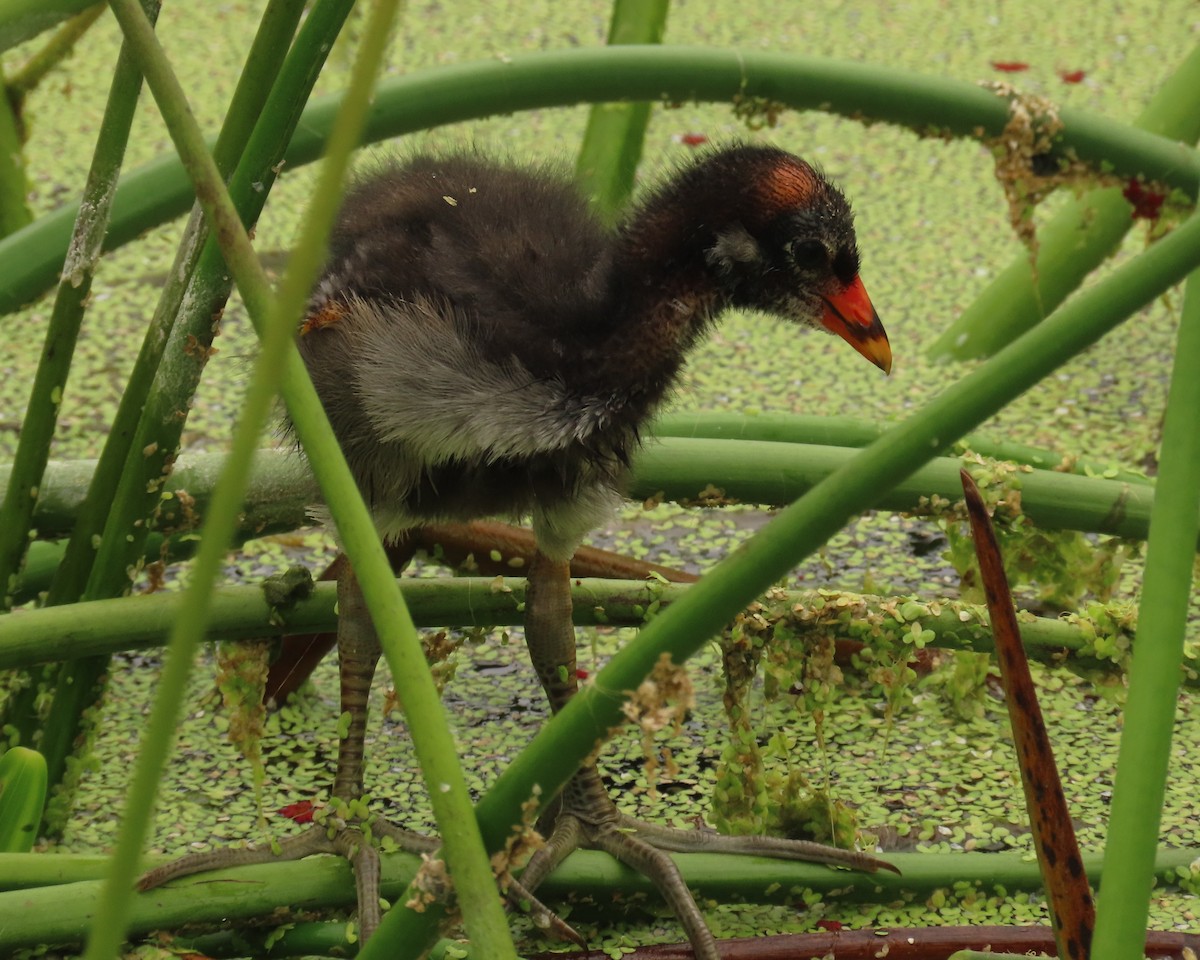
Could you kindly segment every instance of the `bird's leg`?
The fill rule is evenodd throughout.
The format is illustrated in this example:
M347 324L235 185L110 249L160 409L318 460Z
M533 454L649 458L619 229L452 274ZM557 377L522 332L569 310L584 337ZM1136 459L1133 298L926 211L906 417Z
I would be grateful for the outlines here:
M368 712L367 703L371 685L381 652L376 632L357 581L347 564L347 573L339 578L339 660L343 714L349 714L349 726L339 745L333 797L349 802L363 794L363 750ZM354 863L358 894L360 925L364 941L379 923L379 867L377 855L369 843L363 843L375 860L374 865ZM510 878L506 891L509 902L528 912L534 924L582 944L578 934L548 909L519 882ZM401 849L416 853L433 853L441 846L438 840L415 833L378 818L371 818L362 827L374 834L393 838Z
M544 846L533 855L522 876L522 882L530 891L572 851L584 845L603 850L654 880L684 927L699 960L717 960L716 943L673 861L660 850L624 832L626 824L606 791L594 763L589 761L567 783L552 814L552 828ZM572 616L569 562L552 560L539 551L535 555L528 571L525 619L526 637L531 659L555 714L563 708L577 690L576 644Z
M621 813L609 796L593 761L587 762L565 786L554 809L549 810L541 825L551 828L545 844L533 855L520 880L531 891L567 856L580 846L600 849L653 880L683 926L698 960L718 960L715 940L673 860L664 851L737 853L819 862L873 872L880 868L893 870L890 864L865 854L828 847L817 843L765 837L724 836L710 830L683 830L645 822ZM570 573L568 563L555 561L538 551L529 567L526 600L526 635L530 656L554 712L561 710L577 690L575 635L571 617Z
M436 840L371 818L356 823L346 809L363 795L363 748L366 728L368 695L381 649L355 574L347 562L338 576L338 638L341 708L350 717L345 736L338 741L337 765L328 817L305 832L274 843L239 849L223 849L188 855L150 871L140 878L137 889L145 891L177 878L215 869L281 860L296 860L319 852L344 856L354 867L359 907L360 936L365 940L378 924L380 918L379 899L379 857L369 835L390 835L402 849L419 853L433 852L439 845ZM409 557L415 550L415 543L409 542Z
M439 840L399 827L381 818L352 815L349 808L362 797L364 782L364 748L370 689L382 650L356 575L346 561L338 570L338 645L341 710L348 719L343 737L338 740L337 761L328 816L307 831L270 845L209 851L188 855L145 873L139 881L138 890L146 891L174 879L206 871L280 860L296 860L317 853L337 854L349 860L354 871L359 912L360 941L365 942L381 920L379 903L380 861L371 837L391 837L400 849L417 854L433 854L440 846ZM516 880L511 880L506 891L509 901L528 914L536 925L583 945L578 935ZM419 546L415 535L408 535L389 548L395 569L402 569Z

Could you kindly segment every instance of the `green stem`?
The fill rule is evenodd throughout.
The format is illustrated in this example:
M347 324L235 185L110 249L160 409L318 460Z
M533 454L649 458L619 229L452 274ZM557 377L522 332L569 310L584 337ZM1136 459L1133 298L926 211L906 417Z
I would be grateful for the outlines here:
M648 433L657 437L678 437L702 439L747 440L862 448L869 445L885 434L889 425L869 422L853 417L766 413L747 414L704 411L679 411L662 415L650 424ZM1026 465L1041 469L1133 483L1153 484L1144 474L1109 463L1028 446L986 433L971 433L946 447L971 451L985 457Z
M1093 952L1094 960L1132 960L1141 956L1170 751L1180 677L1177 658L1183 647L1192 587L1195 541L1200 523L1200 432L1196 428L1196 411L1200 409L1200 272L1196 272L1187 283L1164 425L1158 489L1151 521L1135 650L1130 670L1129 691L1120 746L1107 844L1103 891L1098 903Z
M168 470L184 423L179 411L187 411L196 382L156 379L165 349L170 370L181 365L197 378L212 334L213 320L225 302L186 296L194 291L197 255L206 234L198 209L187 230L123 395L77 523L72 530L63 563L46 600L51 604L74 602L82 595L93 598L117 595L129 587L132 572L141 568L146 539L164 475ZM272 0L264 13L219 136L214 159L223 176L230 173L262 111L301 12L291 0ZM41 741L54 786L63 782L69 756L80 738L88 709L99 699L109 664L105 657L63 664L54 685L54 697ZM168 338L181 303L187 301L202 318L202 333L195 349L190 349L186 337ZM261 208L262 196L247 183L247 164L241 165L241 195L252 212ZM71 784L62 783L61 804L56 804L49 828L54 832L60 807L69 807ZM207 276L225 274L223 262ZM247 150L247 159L263 159ZM146 393L153 381L159 389ZM301 103L310 86L302 88Z
M648 445L638 456L629 493L635 500L656 497L679 501L702 500L707 486L715 485L727 499L739 502L775 504L793 501L856 463L861 451L851 448L748 441L687 439L676 437ZM1145 537L1155 489L1147 483L1134 484L1034 469L1014 476L1022 491L1022 510L1031 521L1044 528L1088 531L1133 538ZM901 478L892 477L882 481L864 508L911 512L920 511L920 499L937 496L953 501L961 500L961 486L957 481L961 459L936 458Z
M18 113L20 98L15 95L11 96L2 72L0 72L0 238L15 234L30 224L33 218L28 205L28 182L25 169L23 133Z
M182 596L175 593L157 593L39 609L13 619L0 619L0 669L30 665L71 656L93 655L161 647L181 613ZM987 652L994 649L984 607L951 600L937 600L938 611L931 611L926 600L914 598L904 621L897 619L897 606L905 606L910 598L887 598L840 591L787 591L782 602L815 610L825 609L851 621L838 635L853 640L855 623L870 623L882 630L899 632L915 621L935 635L929 646ZM217 587L213 590L205 640L214 641L333 631L336 626L336 586L331 583L316 584L311 595L284 607L271 607L259 585ZM495 627L522 624L526 590L524 579L507 580L503 591L495 590L495 578L460 578L400 579L400 591L417 627ZM678 603L692 588L687 585L583 578L572 581L575 625L642 626L650 614ZM1115 647L1127 636L1120 630L1111 635L1087 617L1063 619L1022 616L1022 637L1031 658L1060 663L1064 650L1071 653L1070 665L1082 669L1113 670L1113 660L1094 656L1097 638Z
M673 856L688 886L702 898L743 900L760 903L792 903L797 889L813 890L829 901L873 903L920 898L962 884L987 891L1001 885L1008 893L1041 889L1037 864L1024 853L954 853L894 853L887 856L904 874L857 875L807 863L725 855L683 854ZM137 900L130 931L139 933L207 922L227 927L231 922L266 915L281 908L299 912L352 907L355 888L348 864L335 857L314 857L298 862L249 866L182 879ZM0 875L12 891L0 893L0 913L7 921L0 929L0 952L44 944L72 944L84 935L96 912L105 859L89 855L0 854ZM640 894L658 899L652 882L614 862L607 854L583 850L573 854L545 880L538 892L551 902L588 897L606 903ZM408 854L383 854L381 894L391 900L401 895L420 862ZM1197 857L1196 848L1162 850L1155 861L1155 875L1168 882ZM1101 858L1095 854L1084 854L1085 870L1093 882L1100 876ZM483 945L472 942L472 956L478 957Z
M124 937L133 898L132 890L161 775L181 709L181 698L210 602L209 591L218 574L234 528L260 434L270 412L282 373L295 319L301 310L305 293L314 280L331 214L311 216L276 300L271 300L263 283L260 297L262 346L231 443L230 456L218 482L178 622L174 626L149 723L138 758L108 879L100 895L101 908L90 931L85 957L94 960L114 955ZM171 135L197 181L197 196L208 207L219 193L225 229L241 223L222 184L222 174L206 150L183 93L155 37L152 25L133 0L113 0L112 5L129 45L141 63ZM356 123L368 100L371 78L382 52L382 40L365 48L355 67L355 79L330 144L337 153L328 164L325 179L339 178L356 137ZM376 24L386 37L394 7L383 4L382 22ZM332 188L326 182L324 206L329 209L336 201L336 179Z
M734 96L767 98L795 109L815 109L967 138L999 136L1009 118L1008 102L972 84L865 64L753 51L647 45L576 49L418 71L380 83L365 137L372 142L439 125L523 110L615 100L732 102ZM1196 152L1174 141L1079 111L1064 108L1060 150L1123 177L1145 176L1194 195L1200 166ZM0 313L10 312L42 293L54 280L73 214L66 208L41 219L13 237L0 240L0 258L7 270L0 278ZM176 158L158 159L130 176L118 191L107 249L119 246L152 226L187 210L192 200L191 187ZM335 95L315 100L307 109L285 158L290 169L318 158L340 98Z
M305 461L292 452L275 449L261 449L256 456L245 506L246 512L244 530L248 533L258 525L295 529L311 521L306 509L320 493ZM70 533L89 507L89 491L97 465L97 460L55 461L49 463L44 476L34 519L40 537L55 538ZM203 517L226 454L182 454L162 491L161 509L155 513L158 531L174 534L189 531L196 516ZM194 509L181 503L180 492L195 500ZM0 464L0 483L6 482L10 468Z
M40 490L77 339L111 211L115 190L142 84L142 75L124 43L119 53L78 216L65 261L8 484L4 503L0 510L0 583L4 583L4 606L9 607L29 542L27 538ZM50 668L33 677L5 704L4 719L16 741L29 744L40 734L39 749L46 759L51 790L56 791L62 780L67 757L79 733L81 710L73 708L66 717L48 717L44 727L39 702L50 689L53 672ZM72 689L72 697L92 698L97 678ZM157 18L160 0L146 0L147 16Z
M1071 200L1038 231L1038 247L1033 265L1028 256L1018 256L954 321L929 349L930 356L962 360L986 357L1040 321L1080 285L1084 278L1112 254L1134 223L1131 207L1119 187L1093 190ZM1137 128L1192 144L1200 134L1200 47L1196 48L1156 93L1133 124Z
M338 453L342 475L335 480L335 489L323 486L375 623L404 623L399 630L378 629L380 640L410 725L415 748L431 797L466 929L486 960L508 960L516 956L501 898L474 818L464 776L436 689L424 665L420 642L355 485L345 486L345 462ZM328 238L340 201L342 180L364 126L375 77L386 50L391 22L400 4L395 0L378 0L370 15L344 103L330 137L330 143L301 241L293 252L278 295L288 316L299 317L326 256ZM304 372L305 393L284 391L292 418L310 456L319 457L319 450L309 446L314 424L320 424L322 446L333 437L324 413L310 410L316 395ZM422 659L411 682L402 675L413 668L413 653ZM295 347L282 352L293 367L300 362ZM353 512L350 527L342 525L347 503ZM262 352L279 348L263 338ZM387 944L386 934L375 938Z
M860 450L853 448L747 440L715 440L666 437L648 445L635 458L630 493L637 500L661 495L670 500L691 501L700 499L708 486L717 486L730 501L754 504L776 504L790 502L854 461ZM1066 529L1145 539L1155 488L1143 479L1136 483L1036 469L1014 475L1022 489L1022 508L1031 521L1046 529ZM280 450L261 450L247 501L247 529L258 523L302 525L308 521L305 507L316 495L312 478L293 454ZM962 498L957 479L963 460L941 456L901 480L882 483L870 507L901 512L921 512L921 499L937 496L951 501ZM92 461L71 461L49 464L35 522L42 536L54 538L71 529ZM195 500L194 511L203 516L222 455L200 454L184 459L162 489L164 494L183 489ZM184 522L175 501L165 500L159 527L169 530Z
M176 260L136 360L71 537L63 568L51 590L50 602L71 602L88 590L91 596L112 595L127 587L127 568L139 562L146 520L157 506L157 477L170 472L187 410L204 365L202 358L214 336L212 318L222 311L232 285L218 245L211 237L198 205L185 231ZM292 49L288 50L300 9L292 0L272 0L263 16L217 142L213 158L223 175L235 167L229 189L246 223L255 223L274 180L276 167L329 48L337 36L352 0L324 0L314 5ZM100 579L88 581L97 563L97 542L107 552L100 559ZM210 491L217 472L213 472L201 486ZM178 522L162 515L160 525ZM192 337L199 350L188 347Z
M581 187L591 200L593 210L605 221L614 222L631 195L651 112L651 104L644 102L597 103L591 108L575 171ZM608 45L661 44L666 27L669 0L614 0L607 41Z
M575 49L415 72L382 84L367 132L372 139L498 113L616 99L730 102L736 97L765 97L795 109L813 109L867 121L888 122L922 131L973 139L999 137L1010 119L1008 100L973 84L856 62L755 51L647 45ZM1120 176L1143 175L1195 197L1200 176L1200 154L1184 145L1083 111L1061 108L1063 126L1054 156L1070 155ZM312 128L306 124L302 135L319 138L325 112L334 106L322 100L312 103ZM293 144L301 157L318 146L299 140Z
M41 599L64 557L66 541L39 541L31 545L13 603L19 605ZM190 532L169 536L156 532L147 537L145 551L147 556L156 558L167 564L178 563L193 558L199 543L198 533ZM242 524L235 534L233 544L236 549L248 541L293 531L298 525L292 517L287 523ZM83 655L65 647L59 651L59 659Z
M133 775L108 876L99 894L100 907L89 932L85 959L103 960L116 954L124 937L134 898L132 889L156 800L157 788L181 711L181 701L197 643L206 618L210 589L217 577L236 522L241 499L260 434L271 408L282 372L282 358L290 341L292 316L286 310L291 305L282 295L264 326L263 343L232 439L230 456L218 482L178 621L173 627L168 652ZM190 139L190 166L204 166L211 185L221 190L221 174L201 142L185 98L156 39L152 24L133 0L112 0L112 9L119 20L128 45L143 68L166 123L181 152ZM299 281L312 283L312 274Z

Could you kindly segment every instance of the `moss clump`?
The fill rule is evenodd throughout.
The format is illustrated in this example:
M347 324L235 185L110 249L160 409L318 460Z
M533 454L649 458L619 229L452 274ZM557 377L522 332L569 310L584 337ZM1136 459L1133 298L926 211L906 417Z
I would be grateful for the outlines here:
M222 642L217 645L217 667L216 686L221 695L227 722L226 737L250 764L253 786L260 823L263 819L262 802L265 771L262 753L262 740L265 730L266 714L264 696L272 644L268 640L255 641Z
M1122 566L1136 548L1118 538L1091 538L1078 531L1041 529L1022 512L1021 477L1033 468L966 453L962 462L977 484L991 513L1009 584L1015 593L1022 587L1034 588L1034 605L1055 612L1076 610L1087 595L1107 602L1120 580ZM983 589L963 501L935 497L921 498L919 515L934 517L945 532L948 544L945 556L960 576L960 595L964 601L983 603Z
M787 604L779 593L766 604L754 604L724 635L721 642L726 681L724 704L730 732L718 767L712 807L714 824L725 833L759 834L819 840L849 848L856 840L857 824L853 810L816 785L792 762L800 744L782 727L768 737L759 732L751 721L750 695L761 662L765 671L763 695L772 702L782 694L790 697L797 713L807 713L813 720L818 748L824 757L827 753L824 732L825 707L839 697L845 679L838 663L834 632L825 628L829 618L810 618L808 609Z

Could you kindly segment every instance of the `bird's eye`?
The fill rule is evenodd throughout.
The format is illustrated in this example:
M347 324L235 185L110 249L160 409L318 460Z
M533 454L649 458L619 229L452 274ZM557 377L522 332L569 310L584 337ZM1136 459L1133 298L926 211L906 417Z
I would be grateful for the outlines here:
M794 263L801 268L808 268L820 266L827 262L828 256L824 246L820 241L813 239L794 241L789 247L789 252Z

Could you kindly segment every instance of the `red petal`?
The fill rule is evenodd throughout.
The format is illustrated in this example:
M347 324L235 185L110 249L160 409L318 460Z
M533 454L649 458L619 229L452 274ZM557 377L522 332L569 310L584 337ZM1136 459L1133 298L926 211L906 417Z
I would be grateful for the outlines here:
M284 806L277 811L277 813L292 820L297 823L304 824L313 822L314 806L313 801L305 800Z
M1059 70L1059 77L1064 83L1073 84L1077 84L1083 81L1086 75L1085 70L1063 71Z
M1132 215L1135 219L1146 219L1153 220L1158 218L1166 198L1165 194L1157 191L1149 190L1140 180L1130 179L1123 190L1123 197L1133 206Z
M1009 73L1020 72L1030 69L1027 63L1019 61L991 61L991 66L996 70Z
M679 139L682 144L689 146L698 146L708 142L708 136L701 133L686 133L681 135Z

